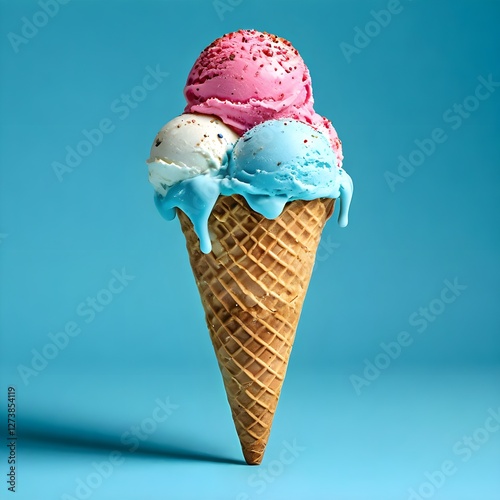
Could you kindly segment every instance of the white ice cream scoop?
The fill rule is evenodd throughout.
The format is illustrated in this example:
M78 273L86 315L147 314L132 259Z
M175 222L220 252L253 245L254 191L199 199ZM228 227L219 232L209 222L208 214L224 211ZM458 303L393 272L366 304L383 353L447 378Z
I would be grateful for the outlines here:
M193 114L183 114L168 122L158 133L151 148L150 157L147 161L149 169L149 180L159 194L164 196L170 187L180 181L211 172L216 173L227 161L227 153L238 139L238 135L217 118L209 115Z

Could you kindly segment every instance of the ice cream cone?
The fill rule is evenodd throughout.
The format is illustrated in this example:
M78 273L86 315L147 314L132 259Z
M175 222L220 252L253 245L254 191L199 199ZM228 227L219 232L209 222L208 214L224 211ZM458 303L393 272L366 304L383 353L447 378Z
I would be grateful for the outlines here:
M207 254L201 252L198 238L188 217L178 209L178 214L186 240L190 261L206 315L206 320L223 379L233 418L246 462L253 465L261 463L268 440L272 423L285 375L303 303L311 276L317 249L325 222L332 215L335 199L298 200L288 203L280 216L272 220L267 219L249 208L243 196L220 196L210 216L209 227L213 250Z

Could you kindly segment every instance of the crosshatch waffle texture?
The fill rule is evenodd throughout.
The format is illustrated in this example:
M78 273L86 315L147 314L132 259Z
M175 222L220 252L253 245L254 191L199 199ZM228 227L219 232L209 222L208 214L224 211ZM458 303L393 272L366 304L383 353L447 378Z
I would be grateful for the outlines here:
M323 199L289 202L278 219L270 220L251 210L242 196L220 196L209 219L209 230L213 247L211 253L203 254L189 218L179 209L178 214L187 243L190 261L205 311L206 319L224 383L233 418L247 464L259 464L262 460L285 375L303 303L309 283L322 230L333 211L335 200Z

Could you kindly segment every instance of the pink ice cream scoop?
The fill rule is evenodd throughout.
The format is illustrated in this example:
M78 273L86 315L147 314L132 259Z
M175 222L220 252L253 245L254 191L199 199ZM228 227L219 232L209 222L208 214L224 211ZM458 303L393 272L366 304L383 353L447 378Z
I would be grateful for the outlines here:
M310 122L306 121L306 123L310 123L313 127L322 132L328 138L337 158L337 166L342 168L343 160L342 143L335 129L330 120L316 113L315 112Z
M256 125L271 119L291 118L311 125L327 135L337 156L340 167L343 157L339 138L331 123L325 118L314 112L313 105L312 85L309 71L298 51L287 40L268 33L264 33L254 30L240 30L225 35L215 41L200 54L189 74L184 92L187 103L185 112L215 115L241 135Z

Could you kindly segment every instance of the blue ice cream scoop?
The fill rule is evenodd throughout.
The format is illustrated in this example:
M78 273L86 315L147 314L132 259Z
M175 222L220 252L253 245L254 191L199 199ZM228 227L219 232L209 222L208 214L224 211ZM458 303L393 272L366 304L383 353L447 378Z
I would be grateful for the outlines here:
M221 193L226 195L237 194L244 196L251 208L270 219L276 218L282 211L286 203L293 200L310 200L320 198L339 198L343 184L353 187L349 176L341 169L337 168L337 158L327 138L320 132L305 123L290 119L281 119L264 122L247 131L236 143L229 160L226 177L221 181Z

